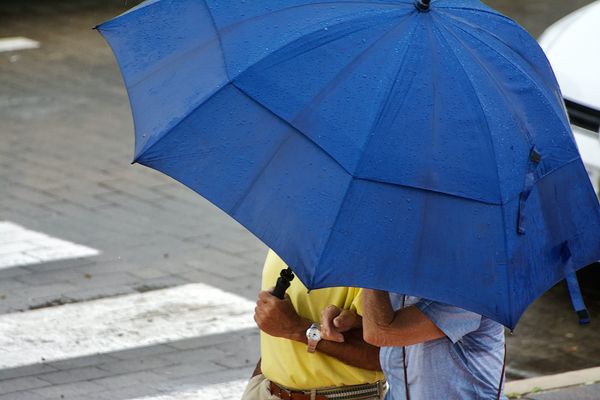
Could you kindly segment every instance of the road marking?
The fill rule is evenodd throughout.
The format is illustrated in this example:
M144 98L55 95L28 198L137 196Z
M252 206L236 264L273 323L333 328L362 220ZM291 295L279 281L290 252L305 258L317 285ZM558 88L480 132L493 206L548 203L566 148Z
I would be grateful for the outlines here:
M16 224L10 222L0 221L0 269L41 263L59 260L94 256L99 254L98 250L88 247L52 237L42 233L30 230Z
M253 315L255 303L241 297L201 283L195 283L172 288L65 305L20 313L0 315L0 368L11 368L39 363L112 352L184 339L233 331L254 327Z
M241 397L247 384L248 380L244 379L245 380L239 380L208 385L192 389L179 390L164 394L133 399L131 400L196 400L200 399L207 400L239 400Z
M7 38L0 38L0 52L9 52L30 49L35 49L40 47L40 42L24 37L9 37Z

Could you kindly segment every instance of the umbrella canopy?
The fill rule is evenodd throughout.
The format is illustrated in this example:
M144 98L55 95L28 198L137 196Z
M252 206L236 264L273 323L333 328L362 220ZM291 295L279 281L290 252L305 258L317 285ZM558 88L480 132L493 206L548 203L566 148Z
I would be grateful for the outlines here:
M359 286L404 293L449 303L490 317L512 328L529 303L570 272L600 258L600 210L577 150L553 72L537 42L513 21L475 0L439 0L417 5L413 0L295 0L281 1L151 0L98 27L117 57L131 101L136 131L135 161L163 172L195 190L245 226L285 260L308 288Z

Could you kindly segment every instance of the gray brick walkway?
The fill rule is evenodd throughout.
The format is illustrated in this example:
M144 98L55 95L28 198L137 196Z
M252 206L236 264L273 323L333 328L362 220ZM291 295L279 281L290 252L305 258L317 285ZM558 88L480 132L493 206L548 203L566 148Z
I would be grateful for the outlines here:
M8 399L18 395L24 398L59 398L61 394L68 398L107 399L120 400L137 396L159 394L172 390L180 385L191 385L200 386L221 382L226 383L231 380L247 378L249 367L254 365L257 358L255 343L257 339L257 332L253 329L218 335L111 353L0 371L0 393Z
M85 0L76 2L62 1L3 2L0 6L0 37L25 36L41 42L41 49L0 54L0 221L9 221L30 229L99 250L99 256L0 269L0 314L29 310L131 293L139 293L196 282L202 282L254 300L259 286L260 268L267 250L260 242L221 212L183 186L152 170L130 164L133 138L129 107L117 67L107 46L91 27L131 6L134 2ZM256 329L245 330L111 353L0 370L0 400L73 399L128 399L165 393L187 385L193 387L247 378L258 359L258 338Z

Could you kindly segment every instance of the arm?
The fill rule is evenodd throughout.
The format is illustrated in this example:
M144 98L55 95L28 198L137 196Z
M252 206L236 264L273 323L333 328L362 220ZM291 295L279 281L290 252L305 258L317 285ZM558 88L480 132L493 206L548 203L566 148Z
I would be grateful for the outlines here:
M261 365L261 360L260 357L255 368L252 374L251 378L252 378L260 374L262 374Z
M266 291L261 291L259 295L254 318L257 324L262 331L272 336L279 337L307 344L306 331L313 322L299 316L294 309L288 296L282 301ZM363 339L361 330L354 330L345 334L345 341L341 343L322 339L317 346L317 351L324 353L352 366L372 370L381 370L379 363L379 348L366 343Z
M391 305L388 292L367 289L363 289L363 333L365 341L377 346L406 346L441 338L446 335L426 316L416 307L412 306L394 311Z

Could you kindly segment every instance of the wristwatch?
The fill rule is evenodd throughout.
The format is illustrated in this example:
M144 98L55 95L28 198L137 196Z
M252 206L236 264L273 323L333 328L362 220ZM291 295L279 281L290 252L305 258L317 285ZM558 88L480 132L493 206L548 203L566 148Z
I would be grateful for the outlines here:
M314 353L316 349L318 343L321 339L320 325L316 323L313 323L307 330L306 332L306 336L308 340L308 344L307 351L310 353Z

